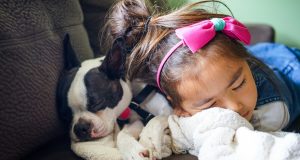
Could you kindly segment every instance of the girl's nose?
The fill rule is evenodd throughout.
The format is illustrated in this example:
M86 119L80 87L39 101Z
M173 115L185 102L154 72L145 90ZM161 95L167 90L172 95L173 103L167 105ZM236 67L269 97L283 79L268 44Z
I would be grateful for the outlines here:
M232 110L240 114L244 114L240 112L243 112L243 108L244 108L242 104L241 104L236 96L232 95L228 94L230 95L226 95L223 99L223 104L221 104L225 107L224 108Z

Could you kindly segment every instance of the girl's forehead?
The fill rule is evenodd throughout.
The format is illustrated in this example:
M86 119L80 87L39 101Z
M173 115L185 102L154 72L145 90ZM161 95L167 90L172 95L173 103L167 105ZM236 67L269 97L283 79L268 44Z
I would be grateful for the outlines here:
M220 58L212 58L202 59L197 63L193 66L187 67L182 75L182 79L177 87L179 94L184 98L189 98L193 95L198 95L204 98L211 96L215 94L221 89L226 87L230 81L234 72L242 66L245 61L241 60L228 58L224 57Z

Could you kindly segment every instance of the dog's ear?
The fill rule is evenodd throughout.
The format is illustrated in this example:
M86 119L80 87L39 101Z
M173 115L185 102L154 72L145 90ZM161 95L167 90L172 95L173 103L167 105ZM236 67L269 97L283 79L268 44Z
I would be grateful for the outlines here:
M75 67L80 67L80 63L76 55L76 54L73 49L70 41L70 37L69 34L65 34L63 41L64 53L64 69L69 70L70 70Z
M125 42L123 38L119 38L115 40L112 47L106 55L106 56L104 60L99 68L99 71L102 71L106 73L108 77L109 78L113 80L117 79L124 78L125 66L126 61Z

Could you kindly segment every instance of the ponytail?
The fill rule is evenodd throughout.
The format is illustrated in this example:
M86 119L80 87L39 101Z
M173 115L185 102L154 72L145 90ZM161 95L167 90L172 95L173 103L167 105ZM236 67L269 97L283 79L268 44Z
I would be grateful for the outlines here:
M117 1L109 11L106 17L107 22L103 28L102 37L102 41L101 39L102 45L100 45L106 48L106 49L110 49L113 41L121 37L125 39L127 44L128 48L132 48L137 43L148 17L151 15L151 8L147 7L146 2L139 0L121 0Z
M215 2L223 4L222 2L213 0L211 1L203 1L190 4L185 6L180 9L166 13L161 13L155 8L151 8L150 2L142 0L120 0L111 8L107 16L107 22L104 28L103 36L107 45L103 45L109 49L111 47L110 43L119 37L124 37L127 47L129 48L126 63L127 75L130 80L137 79L141 79L142 81L151 85L156 85L155 76L160 62L169 49L178 42L178 38L174 35L174 30L203 20L214 18L221 18L228 15L212 13L200 8L202 4L210 2L215 3ZM168 78L166 75L163 70L162 75L162 85Z

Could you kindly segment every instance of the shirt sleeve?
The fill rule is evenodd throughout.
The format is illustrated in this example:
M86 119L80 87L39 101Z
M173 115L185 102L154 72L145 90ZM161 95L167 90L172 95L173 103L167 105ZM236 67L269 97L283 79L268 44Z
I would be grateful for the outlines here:
M255 130L270 132L275 131L279 131L286 127L289 121L289 114L287 106L283 101L277 101L269 103L259 106L258 106L256 110L254 110L252 118L250 121L253 126Z

